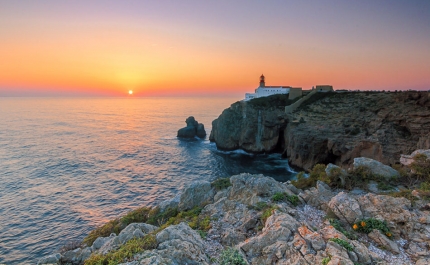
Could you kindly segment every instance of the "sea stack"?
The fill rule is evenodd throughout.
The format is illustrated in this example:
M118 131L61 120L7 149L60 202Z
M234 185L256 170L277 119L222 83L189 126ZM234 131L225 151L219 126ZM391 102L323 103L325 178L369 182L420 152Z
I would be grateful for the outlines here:
M206 134L204 127L203 123L198 123L193 116L191 116L187 118L185 122L186 122L187 126L178 130L177 137L186 138L193 138L196 136L203 138L207 135Z

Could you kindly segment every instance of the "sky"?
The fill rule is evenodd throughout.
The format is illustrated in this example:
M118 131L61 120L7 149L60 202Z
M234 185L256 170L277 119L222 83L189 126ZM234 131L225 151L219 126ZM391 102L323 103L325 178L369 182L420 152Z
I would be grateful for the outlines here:
M284 85L308 89L315 85L330 84L336 89L385 90L430 89L430 0L367 0L355 1L333 0L274 0L268 1L240 0L170 1L120 0L116 1L50 0L0 0L0 96L126 96L129 90L136 96L242 95L246 92L253 92L259 83L259 76L264 73L267 85Z

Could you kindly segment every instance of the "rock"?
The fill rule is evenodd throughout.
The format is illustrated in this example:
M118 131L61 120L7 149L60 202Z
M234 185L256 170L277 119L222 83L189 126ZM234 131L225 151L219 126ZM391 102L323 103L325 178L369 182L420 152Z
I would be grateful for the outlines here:
M309 100L310 104L303 103L294 113L288 114L274 106L285 106L287 103L277 102L273 99L268 99L267 107L255 105L251 101L234 103L212 122L212 130L210 134L210 140L216 143L217 148L227 150L242 149L248 152L269 152L278 148L285 154L291 164L300 168L310 169L317 163L330 163L347 166L351 165L355 157L368 157L386 164L394 164L399 161L400 154L407 154L418 148L423 149L429 149L430 143L430 124L427 120L430 116L430 107L429 92L422 92L382 93L332 93L316 94ZM302 122L297 122L302 118Z
M418 261L414 264L417 265L426 265L430 264L430 258L424 258L417 260Z
M186 122L187 126L178 130L178 132L177 137L186 138L193 138L196 136L203 138L207 135L206 134L203 124L199 123L195 120L193 116L191 116L186 119Z
M299 193L299 197L300 197L310 205L321 209L326 210L328 209L328 204L330 201L335 195L335 193L331 191L330 187L328 185L321 181L317 181L316 188L311 188L303 192Z
M227 150L242 149L248 152L257 152L255 153L269 152L276 149L282 130L286 125L285 114L282 109L268 109L260 110L248 102L239 102L232 104L230 108L224 110L218 118L212 122L212 130L210 136L210 141L215 142L218 149Z
M304 226L302 226L298 228L298 231L301 237L311 244L312 248L317 251L325 249L325 243L321 235L318 233L311 231L308 227Z
M353 164L354 168L356 168L360 166L362 166L366 167L370 169L371 173L382 176L386 178L396 177L400 177L400 175L398 171L386 165L382 164L382 163L372 159L364 157L357 157L359 158L354 158L354 162Z
M245 204L252 205L262 201L266 200L278 192L285 192L290 195L293 195L294 193L287 189L282 183L278 182L272 178L261 175L254 175L246 173L242 173L231 177L230 181L232 185L228 199L238 201Z
M240 243L238 247L243 250L245 254L248 259L252 260L259 257L263 255L262 251L265 247L273 244L278 241L289 241L290 236L292 235L292 231L294 231L299 227L299 223L295 219L289 215L275 210L273 214L268 218L264 227L262 233L245 241ZM252 264L256 264L253 261Z
M204 125L201 123L199 123L196 130L196 134L198 137L203 138L206 136L206 132L204 128Z
M46 264L60 264L61 254L59 253L54 253L56 254L49 255L40 259L39 260L37 264L39 265Z
M92 252L96 252L97 251L112 238L110 237L98 237L93 243L92 247L91 245L92 251Z
M203 249L204 247L204 243L198 233L192 229L184 222L177 225L170 226L160 232L155 236L158 244L157 251L162 257L168 257L177 263L175 264L190 264L188 265L208 264L208 259L204 253Z
M330 208L336 215L339 219L351 225L356 222L363 218L363 215L361 211L360 206L356 200L351 197L345 192L341 192L332 198L328 205Z
M203 206L209 203L212 203L216 192L212 188L210 182L201 180L197 180L190 183L185 186L180 196L180 200L178 206L179 210L183 211L184 210L188 210L193 208L196 206Z
M123 244L132 239L133 238L139 238L143 237L147 234L152 232L156 230L158 227L149 224L143 223L131 223L119 233L118 238L120 243Z
M158 206L160 210L160 212L164 212L165 210L169 208L174 209L172 208L177 208L179 204L181 194L177 194L176 196L170 199L164 201L159 204Z
M341 182L341 186L344 186L345 184L345 178L346 178L348 174L347 174L346 170L343 169L338 166L335 165L331 163L329 163L326 167L325 171L327 175L331 177L335 171L339 171L338 178L339 178Z
M414 160L415 155L419 154L423 154L430 158L430 149L427 150L419 149L415 151L410 155L404 155L402 154L400 158L400 163L406 166L409 166Z
M68 251L63 254L61 258L61 263L64 264L81 264L87 259L91 256L92 251L91 247L87 247L83 249L79 248L76 248L78 249Z
M370 238L378 245L388 250L397 254L401 253L400 252L399 248L396 243L392 241L389 239L378 230L376 229L375 229L370 233L368 234L369 238Z
M415 227L418 220L418 217L409 210L411 206L410 201L405 198L401 197L398 198L385 195L377 195L369 193L363 196L358 197L357 200L364 218L374 218L386 221L394 237L402 237L408 239L413 233ZM417 221L414 221L415 218Z

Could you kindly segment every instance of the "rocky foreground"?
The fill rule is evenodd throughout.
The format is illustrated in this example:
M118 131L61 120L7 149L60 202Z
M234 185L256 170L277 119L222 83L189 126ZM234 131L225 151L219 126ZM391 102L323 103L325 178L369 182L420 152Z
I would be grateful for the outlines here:
M285 264L321 264L325 265L344 264L356 265L361 264L430 264L430 204L417 196L413 203L405 198L371 193L358 189L350 191L332 189L320 180L316 186L307 190L298 189L290 183L280 183L269 177L244 173L231 177L221 189L206 181L196 181L185 186L180 195L159 205L158 209L162 212L175 208L182 212L198 207L203 207L198 218L210 221L207 233L191 229L191 222L182 222L178 224L156 226L144 223L131 223L118 234L112 234L108 237L99 237L90 246L52 255L41 259L37 264L104 264L95 262L95 257L110 253L114 258L116 251L136 238L151 238L147 235L154 235L149 249L139 251L123 261L111 264L143 265L148 264ZM366 229L376 224L372 229Z
M259 153L276 151L284 154L291 164L300 168L309 169L318 163L331 163L345 167L351 165L355 157L368 157L390 165L398 162L401 154L408 154L417 149L430 149L430 101L428 92L400 92L396 93L356 92L332 92L330 93L317 93L299 107L294 113L286 114L283 107L292 103L287 101L283 102L275 96L234 103L227 109L213 122L210 140L216 143L218 148L226 150L242 149L246 151Z

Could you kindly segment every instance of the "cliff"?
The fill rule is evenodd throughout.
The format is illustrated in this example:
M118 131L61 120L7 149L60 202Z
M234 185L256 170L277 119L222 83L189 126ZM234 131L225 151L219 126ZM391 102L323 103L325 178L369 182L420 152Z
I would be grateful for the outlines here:
M346 167L351 164L354 158L362 156L374 159L387 164L393 164L399 160L401 154L408 154L417 149L430 149L430 102L428 92L404 92L392 93L370 92L332 92L330 93L317 93L311 97L292 113L286 114L283 107L292 103L272 96L255 102L236 102L223 112L212 124L210 140L216 143L217 147L224 150L241 149L250 152L282 152L289 160L292 165L307 169L318 163L331 163Z

